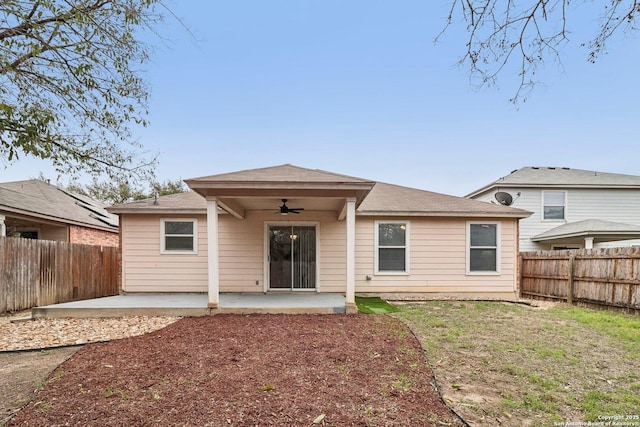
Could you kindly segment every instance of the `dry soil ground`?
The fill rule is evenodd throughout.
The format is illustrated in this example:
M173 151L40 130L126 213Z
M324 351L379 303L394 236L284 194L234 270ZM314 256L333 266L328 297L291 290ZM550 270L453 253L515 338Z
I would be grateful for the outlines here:
M80 347L72 347L38 351L40 350L20 352L0 352L0 426L4 426L10 416L15 413L30 400L44 383L50 372L76 352Z

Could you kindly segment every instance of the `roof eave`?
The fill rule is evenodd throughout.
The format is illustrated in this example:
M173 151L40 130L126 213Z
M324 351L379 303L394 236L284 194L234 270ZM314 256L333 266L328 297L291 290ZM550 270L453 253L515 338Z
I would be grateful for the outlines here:
M78 226L112 232L118 232L118 226L103 226L95 224L91 224L60 217L46 215L31 211L9 207L3 205L0 209L6 212L11 212L15 214L38 219L43 221L47 221L52 223Z
M192 179L188 179L184 181L190 188L223 189L297 189L301 188L310 189L342 189L359 190L372 188L376 183L371 181L359 182L334 182L312 181L211 181Z
M640 238L640 232L622 232L600 231L582 231L580 232L569 233L550 236L537 237L535 236L530 239L534 242L540 242L558 240L573 238L600 237L611 238L619 240L628 240L636 238Z
M164 208L137 208L133 209L123 208L107 208L107 211L114 214L157 214L179 214L202 215L207 215L207 209L186 209Z
M526 188L540 188L544 189L553 188L558 188L562 189L566 188L595 189L640 189L640 185L629 185L607 184L573 184L551 183L507 183L504 182L500 183L495 183L491 185L475 191L464 196L466 198L472 198L489 192L495 189L511 188L515 189Z
M194 191L204 197L223 197L227 198L240 197L298 197L302 196L317 197L356 197L356 207L364 200L374 186L376 182L316 182L294 181L233 181L229 182L219 181L207 181L185 180L188 186Z
M514 213L476 212L453 212L449 211L437 212L427 212L405 211L358 211L356 215L363 216L402 216L425 217L455 217L500 218L515 218L519 219L528 217L533 214L529 212L521 213L520 212Z

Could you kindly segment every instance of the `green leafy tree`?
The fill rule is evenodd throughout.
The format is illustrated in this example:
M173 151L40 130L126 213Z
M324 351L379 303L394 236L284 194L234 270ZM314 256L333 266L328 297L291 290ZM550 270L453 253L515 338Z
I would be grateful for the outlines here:
M141 67L148 60L150 47L134 37L146 28L152 28L163 19L157 9L162 5L156 0L37 0L33 1L3 0L0 4L0 158L10 163L24 155L50 160L58 172L67 175L89 172L95 176L107 173L110 177L128 175L151 176L155 157L144 151L143 147L131 139L131 126L146 125L148 91L140 75Z
M98 181L94 179L91 184L85 185L74 183L67 185L67 190L90 197L108 204L117 204L167 195L185 192L189 190L181 179L159 182L154 180L149 182L147 186L132 184L130 181L122 179L113 181Z
M528 93L538 83L536 75L540 66L552 60L561 62L562 51L570 40L574 20L594 18L595 30L587 39L579 41L581 47L586 48L586 60L595 63L599 57L607 52L608 42L618 34L633 35L637 32L640 13L640 2L636 0L606 0L602 1L570 0L526 0L518 2L510 0L451 0L447 24L439 38L460 20L466 25L467 34L466 50L459 64L469 68L472 80L483 86L495 84L499 75L516 70L518 77L518 87L511 101L525 100Z
M151 191L149 194L149 197L158 196L162 196L185 192L189 190L188 189L185 184L180 178L175 180L167 180L163 182L154 181L150 183Z

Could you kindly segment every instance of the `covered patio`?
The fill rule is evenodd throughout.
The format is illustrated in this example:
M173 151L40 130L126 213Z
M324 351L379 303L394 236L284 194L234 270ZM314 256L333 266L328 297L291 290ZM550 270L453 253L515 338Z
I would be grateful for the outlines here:
M215 308L208 307L208 295L204 293L135 293L64 303L32 308L32 318L86 318L136 316L203 316L221 314L343 314L346 310L346 300L343 295L326 293L299 293L220 293L219 306Z
M194 191L206 199L208 294L208 307L213 309L224 308L221 286L225 268L230 271L229 267L238 268L228 261L228 253L239 252L237 240L231 243L224 233L239 236L248 228L259 214L265 227L264 240L252 240L254 247L265 247L265 256L261 261L263 269L263 292L284 289L296 290L311 289L320 294L326 292L328 286L321 283L319 271L327 266L321 267L318 252L319 231L322 215L326 216L322 228L326 229L339 223L344 223L344 238L333 251L341 251L344 247L344 277L340 291L345 295L344 307L347 313L356 313L355 298L355 234L356 210L375 185L372 181L316 170L305 169L286 164L277 167L258 169L188 179L184 182ZM298 237L307 251L292 254ZM294 299L300 303L312 295L304 291L301 297ZM304 277L300 284L294 277L294 270ZM291 277L285 272L279 271L279 267L291 268ZM302 210L309 214L300 219L291 217L299 216ZM249 268L251 262L243 262L244 268ZM221 265L225 256L227 260L227 267ZM227 225L221 227L223 216ZM252 250L245 247L243 253ZM233 270L233 276L237 276L237 270Z

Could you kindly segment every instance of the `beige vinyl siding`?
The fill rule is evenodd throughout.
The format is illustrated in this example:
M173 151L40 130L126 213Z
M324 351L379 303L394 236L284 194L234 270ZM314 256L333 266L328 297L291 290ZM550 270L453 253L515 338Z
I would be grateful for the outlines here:
M500 276L477 276L466 274L466 219L410 218L388 218L410 222L410 275L374 275L374 221L386 219L357 216L356 221L356 293L427 293L448 295L498 293L513 295L516 281L516 219L486 221L501 223ZM123 289L127 292L207 292L208 281L206 216L146 215L125 215L121 215L123 263ZM266 224L296 224L294 215L283 217L268 211L249 211L243 221L228 215L219 215L220 292L262 292L266 291L267 265ZM318 292L344 293L346 284L346 221L337 221L335 212L321 211L305 211L303 218L305 224L313 223L317 225L318 250ZM196 218L198 222L198 254L160 254L160 218Z
M208 292L206 216L122 215L123 245L123 289L127 292ZM282 217L271 212L248 211L245 220L238 220L229 215L219 215L219 244L220 292L264 292L266 276L265 269L265 223L284 223ZM345 237L345 221L337 222L335 212L305 212L304 222L317 222L319 245L318 259L319 273L318 292L344 292L346 272ZM160 218L198 218L198 254L160 254Z
M220 292L262 292L264 284L263 264L264 244L264 230L262 218L254 212L248 211L245 220L239 220L229 215L219 215L219 246Z
M221 215L219 223L220 267L220 292L264 292L268 278L265 269L267 253L265 224L296 224L294 215L284 217L269 211L248 211L245 219L239 220L227 215ZM336 222L336 213L321 211L306 211L300 221L306 224L317 223L319 283L316 289L320 292L345 292L346 267L345 242L345 221Z
M500 275L483 276L466 274L466 260L467 252L466 241L467 219L402 218L410 223L410 275L376 275L374 271L374 226L376 218L358 217L356 239L356 292L363 293L448 293L452 294L465 293L514 293L516 280L517 251L516 237L517 223L515 219L501 220L486 219L487 222L497 222L501 223L500 266ZM366 280L369 275L372 280Z
M320 268L320 283L319 292L325 292L344 293L346 289L346 221L337 221L335 213L326 212L322 214L319 232L320 242L319 264Z
M123 291L128 292L206 292L208 285L206 222L206 215L130 215L122 214L120 225L122 229ZM198 229L198 249L197 254L160 254L161 234L160 219L170 219L197 219Z

